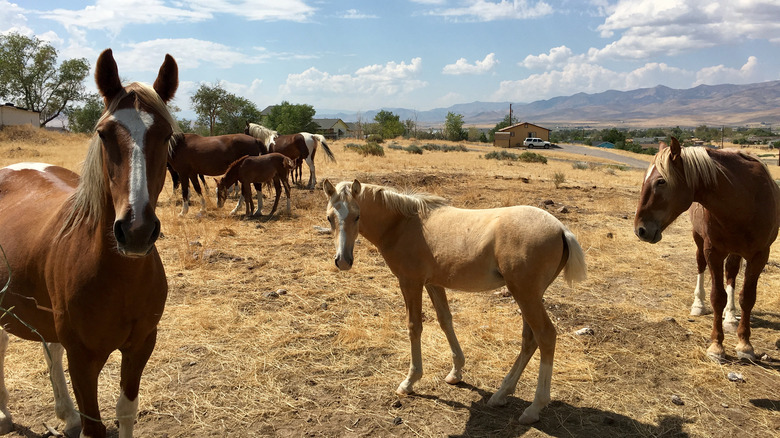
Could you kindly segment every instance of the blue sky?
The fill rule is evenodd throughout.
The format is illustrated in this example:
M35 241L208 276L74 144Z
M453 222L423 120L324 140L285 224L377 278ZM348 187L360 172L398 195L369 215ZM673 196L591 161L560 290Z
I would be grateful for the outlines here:
M508 101L521 103L584 92L591 93L666 85L673 88L689 88L700 84L749 83L780 79L780 0L680 0L676 1L654 0L374 0L352 1L302 0L107 0L78 1L42 0L9 2L0 0L0 33L17 32L51 42L63 59L85 57L93 64L102 49L112 47L122 78L152 82L166 52L174 56L179 64L181 85L174 103L189 114L191 96L201 83L216 84L255 103L261 109L284 100L325 109L358 111L398 107L420 111L475 101Z

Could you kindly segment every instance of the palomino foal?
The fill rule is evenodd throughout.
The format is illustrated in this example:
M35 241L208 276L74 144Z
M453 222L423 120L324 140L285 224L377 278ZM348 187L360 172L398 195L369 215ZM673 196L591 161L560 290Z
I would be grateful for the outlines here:
M451 208L443 198L422 194L401 194L387 187L363 184L358 181L340 183L335 187L326 179L322 185L328 199L327 216L335 235L336 249L335 263L340 270L349 270L353 264L353 249L358 233L375 245L398 280L406 304L411 352L411 362L407 377L395 391L401 395L410 394L423 373L421 350L422 314L422 288L426 289L434 305L439 323L447 338L452 352L453 366L445 381L451 384L460 383L465 359L453 329L451 313L446 299L445 288L473 291L488 291L506 285L522 311L523 326L521 351L498 391L489 400L490 405L504 405L513 392L524 369L537 348L542 353L534 402L521 414L520 423L527 424L537 421L541 410L549 403L556 330L545 310L542 299L543 293L562 270L566 282L582 281L587 276L584 254L574 235L557 219L543 210L528 206L475 210Z
M37 163L22 163L0 169L0 243L7 254L9 269L0 261L0 284L9 286L1 304L18 318L5 315L0 340L0 367L8 341L6 331L25 339L46 342L57 416L64 421L67 435L95 438L107 436L98 405L98 377L110 354L117 349L122 353L120 390L116 410L120 438L132 438L142 372L155 346L157 329L167 297L167 280L155 243L160 234L160 223L154 211L164 183L169 140L178 127L165 106L173 97L178 85L178 68L173 58L167 55L153 87L137 83L122 86L111 49L99 55L94 77L106 106L89 147L81 176L61 167ZM14 427L7 405L8 394L0 371L0 433L8 433ZM65 350L78 411L69 396L61 360Z

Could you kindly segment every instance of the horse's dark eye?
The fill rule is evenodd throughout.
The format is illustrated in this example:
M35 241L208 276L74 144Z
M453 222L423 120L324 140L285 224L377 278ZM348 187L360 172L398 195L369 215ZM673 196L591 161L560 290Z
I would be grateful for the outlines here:
M359 214L357 217L356 215L355 222L359 221L360 217Z
M657 185L662 185L666 184L666 181L664 179L660 179L657 181Z

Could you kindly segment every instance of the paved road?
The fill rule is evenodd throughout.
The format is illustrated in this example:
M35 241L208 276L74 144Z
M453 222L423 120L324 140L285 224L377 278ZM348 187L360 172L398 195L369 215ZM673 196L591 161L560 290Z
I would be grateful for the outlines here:
M645 169L649 166L648 162L641 160L625 156L611 152L607 149L586 147L577 145L567 144L553 146L553 150L561 150L566 152L588 156L592 156L612 160L634 168Z

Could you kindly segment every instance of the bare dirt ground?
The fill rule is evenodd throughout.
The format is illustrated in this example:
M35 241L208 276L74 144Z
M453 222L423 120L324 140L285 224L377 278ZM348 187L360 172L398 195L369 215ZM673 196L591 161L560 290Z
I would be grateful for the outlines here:
M166 267L170 291L155 350L143 376L136 437L347 436L451 437L780 436L780 350L780 246L777 242L759 285L758 301L754 310L752 341L758 355L768 355L758 363L742 363L733 358L736 335L726 334L727 362L719 365L706 358L712 316L688 317L695 277L694 247L688 220L682 216L655 246L641 242L633 235L633 215L644 170L626 170L600 158L574 169L576 156L557 151L534 151L549 158L548 165L483 159L490 147L469 144L470 152L425 152L421 156L385 147L385 157L363 157L344 148L347 140L330 144L339 162L331 163L317 155L318 190L293 189L293 212L262 220L227 216L229 209L217 210L210 191L208 212L198 216L199 203L193 202L188 217L179 217L180 202L167 184L158 209L164 235L157 245ZM496 291L481 293L448 292L456 329L467 359L463 384L451 386L442 381L451 367L449 349L429 303L424 305L423 359L426 372L412 396L399 399L393 392L406 373L410 357L403 301L395 279L374 247L362 239L357 243L353 270L340 273L333 264L334 243L314 227L326 227L325 198L320 189L322 179L352 179L436 193L465 208L484 208L518 204L543 205L573 230L586 252L590 278L572 288L557 279L546 293L546 307L556 325L558 338L552 385L552 401L536 425L522 426L516 420L534 396L539 354L530 363L508 405L499 409L486 406L519 351L522 319L513 300ZM17 428L10 437L43 437L46 424L59 428L40 346L12 338L6 362L6 383L10 393L9 406ZM0 131L0 166L22 161L47 161L77 170L86 148L86 137L49 134L17 138ZM100 376L100 403L111 434L116 435L112 411L118 397L119 353L114 354ZM556 190L554 173L564 174L566 180ZM593 335L577 336L575 330L592 327ZM744 379L730 382L728 372L738 372Z

